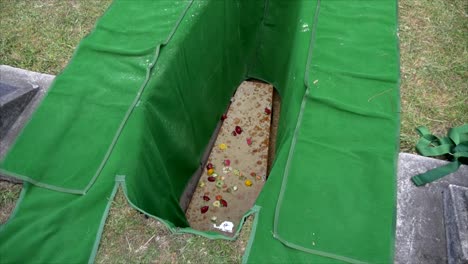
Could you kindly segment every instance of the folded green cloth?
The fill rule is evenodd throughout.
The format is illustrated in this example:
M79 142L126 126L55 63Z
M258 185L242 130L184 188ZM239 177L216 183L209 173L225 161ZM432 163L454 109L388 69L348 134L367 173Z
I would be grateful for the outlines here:
M452 162L443 166L436 168L415 176L411 179L416 186L421 186L439 179L458 170L461 164L468 164L468 124L464 124L464 125L450 129L447 137L439 137L431 134L427 127L422 126L417 128L417 130L421 137L416 146L418 153L425 156L439 156L446 155Z

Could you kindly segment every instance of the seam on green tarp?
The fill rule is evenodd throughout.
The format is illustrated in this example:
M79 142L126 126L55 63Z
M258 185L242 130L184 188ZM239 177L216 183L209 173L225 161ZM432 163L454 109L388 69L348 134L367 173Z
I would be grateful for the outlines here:
M95 258L97 254L101 239L102 234L110 209L112 203L118 190L119 182L116 181L113 188L111 195L109 196L107 204L100 222L99 228L97 232L96 237L91 254L89 258L88 263L94 263Z
M28 182L37 186L56 191L66 193L84 195L85 193L83 190L73 189L64 188L52 185L47 184L36 180L29 177L2 169L0 169L0 174L13 178L19 179L25 181L23 182Z
M20 205L22 202L24 197L27 190L27 186L25 186L29 183L25 182L23 185L20 195L15 205L15 207L10 215L10 216L6 222L4 224L0 225L0 233L4 227L15 217L17 212L18 212Z
M302 123L303 116L310 90L310 66L312 58L315 41L317 24L320 11L321 0L317 0L317 1L310 41L307 61L306 64L304 80L304 84L306 88L302 101L290 148L283 175L283 179L275 210L273 229L273 237L288 247L308 253L352 263L367 263L362 261L351 258L330 253L306 248L288 241L281 238L278 232L278 225L281 206L283 201L292 160L294 153L299 131Z
M261 208L262 207L256 206L253 207L245 213L240 222L233 237L226 236L215 232L206 232L194 229L190 227L183 228L173 227L173 224L169 221L156 216L149 213L135 205L131 200L128 195L125 178L125 174L116 176L116 180L122 187L123 192L126 199L130 206L142 213L163 223L169 231L173 234L190 234L199 235L209 239L220 239L232 241L236 240L238 236L247 217L254 214L258 213ZM255 218L259 217L256 214Z
M252 57L251 62L247 71L247 76L251 76L251 74L250 70L255 67L257 63L258 53L259 48L261 44L260 37L263 33L264 23L269 10L269 0L264 0L264 6L263 15L260 22L258 30L257 30L255 38L256 38L255 43L257 44L255 48L255 51Z
M395 0L395 8L396 12L395 14L396 20L396 24L395 33L397 41L397 59L398 57L397 64L399 70L400 68L401 55L400 50L400 41L398 33L399 31L399 0ZM394 171L397 172L398 170L399 153L400 145L400 140L401 122L397 122L397 130L395 135L396 149L394 159ZM396 193L394 197L393 220L392 227L390 236L392 239L392 241L395 241L396 230L397 226L396 218L397 212L397 196ZM396 112L398 116L398 121L400 121L401 105L400 100L396 100L397 102L397 107ZM398 94L400 94L401 75L401 71L398 71L398 76L397 85L396 89L398 90ZM390 249L391 255L395 257L395 251L396 243L392 243ZM393 185L394 190L398 190L397 181L394 181L394 187Z
M10 146L9 149L13 149L15 146L18 140L24 132L27 125L30 122L34 115L34 112L43 104L51 89L44 89L46 90L42 99L38 103L36 107L33 112L24 123L25 124L16 137L14 137L13 142ZM90 35L96 30L97 24L94 25L94 26L88 34L86 34L74 50L71 57L70 57L69 61L71 61L75 58L81 44L81 41L88 37ZM112 2L109 6L99 18L97 21L99 21L111 8L114 3L113 0ZM55 84L57 75L55 75L52 81L49 86L49 88L52 88ZM66 71L70 64L71 63L67 63L60 73L60 74L65 71ZM8 152L7 152L0 161L0 166L5 159L6 159ZM3 170L2 174L6 172L10 173L10 172ZM0 173L2 171L1 167L0 169ZM17 177L11 176L12 177L16 178Z
M107 162L127 122L135 107L138 103L145 88L151 77L151 74L154 67L159 58L161 48L165 46L169 43L192 4L194 0L190 0L186 7L180 16L166 40L162 43L157 45L155 52L155 56L152 62L148 65L145 79L138 92L134 100L129 108L126 113L106 153L102 161L95 174L84 190L86 193L91 187L103 169Z
M304 84L306 88L302 101L297 121L287 159L283 175L282 183L276 206L273 227L273 236L278 239L278 221L281 205L283 199L291 164L292 159L294 152L299 130L302 120L310 88L309 85L309 70L312 56L313 52L313 48L315 40L316 28L318 20L320 9L320 0L317 1L313 25L311 33L311 37L309 47L308 56L306 64L305 74L304 79Z
M311 39L309 44L309 48L307 61L306 64L304 80L304 84L306 88L306 93L304 96L303 100L305 100L307 95L308 95L308 91L310 87L310 78L309 74L311 61L312 61L313 50L315 42L316 34L316 30L318 22L319 13L320 13L321 0L317 0L315 14L314 13L313 27L311 33ZM301 115L303 111L303 109L302 108L301 111ZM296 132L294 136L297 136ZM288 156L288 160L289 162L289 158Z
M297 250L316 255L330 258L350 263L354 264L358 264L369 263L367 262L366 262L347 257L330 253L322 251L316 250L311 249L297 245L293 243L288 242L288 241L283 239L277 235L274 237L286 246Z
M31 183L37 186L60 192L75 194L80 194L82 195L86 193L81 190L71 189L59 187L43 183L35 180L27 176L22 175L0 168L0 174L10 177L22 180L22 181ZM25 123L26 125L21 129L19 133L14 139L13 143L8 149L13 149L16 145L18 140L26 129L27 125L31 120L35 116L32 114ZM36 111L43 104L51 89L48 88L45 93L43 98L36 107ZM80 42L73 52L72 57L71 55L70 62L76 57L78 51L81 44L81 40ZM113 1L100 17L103 17L111 8L114 3ZM95 25L91 31L91 32L86 35L83 39L95 32L97 25ZM49 86L51 88L52 88L57 80L56 75ZM6 158L8 153L6 153L0 161L0 165ZM66 71L70 64L68 63L60 73Z
M242 260L242 264L246 264L250 255L250 253L255 237L255 235L259 219L260 214L261 206L255 205L254 208L257 208L257 212L255 216L254 222L252 227L248 242L247 241L247 246L244 253Z
M169 43L194 1L195 0L190 0L186 7L175 24L165 41L162 43L157 45L154 57L151 63L148 65L145 79L139 89L135 98L126 113L116 132L110 145L101 163L92 178L84 189L70 189L44 183L23 175L17 174L0 168L0 173L13 178L17 178L31 183L37 186L60 192L84 195L92 186L104 168L125 126L136 105L137 105L145 88L151 77L152 71L158 60L161 49Z
M302 101L297 121L292 140L283 174L283 179L275 211L273 232L275 237L277 233L277 223L282 202L287 182L287 179L289 175L290 167L296 144L299 129L301 125L305 107L307 102L307 98L309 94L310 90L309 79L309 73L310 65L312 57L315 40L316 30L320 8L321 1L317 0L316 8L314 17L313 26L311 33L311 37L309 45L308 55L306 65L304 79L304 84L306 88Z
M284 239L279 235L278 230L279 215L281 206L284 196L290 169L290 163L293 157L299 129L301 126L303 114L308 96L310 92L310 88L309 73L311 60L315 38L316 29L320 8L320 0L318 0L316 10L312 32L311 41L310 43L305 76L304 81L306 89L302 102L291 145L283 176L283 179L275 211L273 233L273 237L288 247L308 253L330 258L350 263L368 263L363 261L327 252L307 248L288 241ZM393 230L395 230L396 222L394 221L394 226ZM400 77L398 80L398 88L400 83ZM392 247L390 251L394 252L394 247ZM395 167L397 167L397 162L394 161ZM398 104L398 108L400 108L400 104ZM398 132L397 137L398 139L399 133ZM394 233L392 235L394 238Z

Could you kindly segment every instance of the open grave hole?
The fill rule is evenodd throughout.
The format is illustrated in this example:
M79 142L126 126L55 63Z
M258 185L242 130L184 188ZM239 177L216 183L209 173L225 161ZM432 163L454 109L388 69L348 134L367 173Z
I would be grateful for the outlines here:
M280 109L280 98L273 86L256 80L247 80L240 85L233 96L226 112L225 119L221 120L215 130L200 167L193 176L180 200L180 204L192 228L203 231L214 231L229 236L233 236L247 211L252 208L270 172L275 156L276 135ZM0 96L2 100L2 133L6 133L36 93L39 88L35 86L20 88L1 82L0 89ZM16 197L10 197L11 199L3 201L1 223L7 221L15 205ZM232 232L228 229L221 230L214 227L226 222L232 223ZM17 187L14 195L19 194L21 185L3 181L0 184ZM209 176L207 165L213 164L213 171ZM209 207L205 213L201 211L205 206ZM227 148L222 147L223 143Z
M256 80L243 81L236 91L226 112L221 119L209 145L200 168L193 176L180 200L181 207L185 210L187 219L192 228L203 231L215 231L229 236L233 236L244 215L254 204L269 174L275 155L276 131L279 118L280 102L279 96L273 86Z

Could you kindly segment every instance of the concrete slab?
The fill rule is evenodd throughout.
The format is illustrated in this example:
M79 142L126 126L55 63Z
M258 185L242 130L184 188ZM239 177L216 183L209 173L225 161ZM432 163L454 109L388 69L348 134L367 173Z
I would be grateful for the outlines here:
M6 95L8 95L12 93L17 90L19 89L16 87L1 83L0 84L0 98L6 97Z
M0 82L0 139L4 138L9 131L11 127L22 113L24 109L29 103L36 93L38 89L38 86L28 85L25 87L17 87L7 84Z
M395 263L447 263L447 243L444 225L444 204L443 193L450 184L468 187L468 166L461 166L458 171L426 186L417 187L409 180L413 176L431 169L446 164L447 162L435 159L405 153L401 153L399 157L398 180L397 223Z
M5 65L0 65L0 83L12 87L29 87L35 90L34 96L30 98L30 101L23 108L21 113L12 124L9 124L8 132L4 133L0 138L0 160L2 160L20 132L30 118L32 114L38 106L49 88L55 76L26 70ZM0 180L5 180L17 183L22 181L8 177L4 175L0 175ZM5 89L6 96L12 96L11 92L6 92L7 89Z
M444 193L444 212L446 236L448 243L447 242L448 262L449 264L468 263L468 188L455 185L449 185L448 189Z

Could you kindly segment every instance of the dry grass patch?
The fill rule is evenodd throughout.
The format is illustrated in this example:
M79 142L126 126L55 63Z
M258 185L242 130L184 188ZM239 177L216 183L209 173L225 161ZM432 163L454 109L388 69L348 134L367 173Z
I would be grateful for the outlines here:
M20 184L14 184L6 181L0 180L0 225L6 223L14 209L16 205L16 201L17 201L21 191L22 185Z
M180 235L172 235L162 223L152 218L148 218L138 212L129 206L121 190L119 190L113 203L106 223L96 261L98 263L146 263L150 262L165 263L240 263L250 232L252 221L251 216L242 229L239 239L235 241L212 240L202 237L188 234Z

